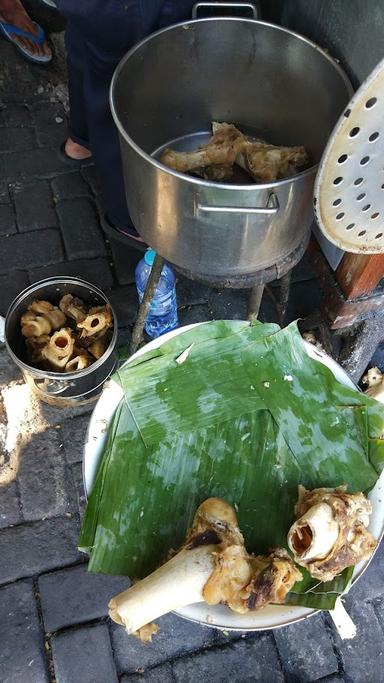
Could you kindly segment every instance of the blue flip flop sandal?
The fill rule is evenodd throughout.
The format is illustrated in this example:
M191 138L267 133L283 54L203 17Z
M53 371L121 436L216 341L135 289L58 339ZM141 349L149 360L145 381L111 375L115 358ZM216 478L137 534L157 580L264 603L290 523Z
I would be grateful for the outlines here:
M18 52L29 62L39 64L46 64L52 61L52 55L36 55L32 53L26 48L22 47L11 35L15 35L26 38L37 45L42 45L46 39L45 33L42 27L34 22L34 23L38 30L37 36L29 32L19 28L17 26L0 21L0 33L8 40L13 43Z

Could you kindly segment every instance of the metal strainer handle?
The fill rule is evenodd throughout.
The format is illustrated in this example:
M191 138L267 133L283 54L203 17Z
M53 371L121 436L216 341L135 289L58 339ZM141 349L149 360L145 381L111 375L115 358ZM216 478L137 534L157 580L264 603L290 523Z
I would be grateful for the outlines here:
M204 8L215 8L219 7L227 9L231 8L242 9L250 9L252 13L254 19L258 19L259 13L257 6L251 2L216 2L202 1L195 4L192 9L192 19L197 19L198 15L199 9Z

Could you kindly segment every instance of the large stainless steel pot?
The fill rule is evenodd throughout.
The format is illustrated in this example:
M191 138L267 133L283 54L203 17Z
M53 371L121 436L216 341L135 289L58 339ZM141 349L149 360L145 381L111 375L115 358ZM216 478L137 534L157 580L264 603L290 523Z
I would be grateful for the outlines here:
M324 147L336 121L352 92L348 79L335 61L309 40L284 28L258 21L233 18L191 20L153 34L128 53L117 68L111 87L111 107L120 137L128 207L136 227L145 240L171 263L189 272L206 276L242 276L267 268L292 252L303 242L312 222L312 192L316 169ZM305 145L311 155L314 166L294 177L269 184L219 184L180 174L162 165L152 154L170 144L183 149L194 146L206 136L212 121L234 122L245 132L251 132L275 144Z
M21 370L25 380L30 386L33 392L44 402L61 407L66 406L76 406L96 400L100 396L104 383L113 371L117 362L115 350L117 335L117 319L112 309L114 324L112 337L106 350L102 356L87 368L81 371L69 373L63 373L41 370L29 365L26 355L25 343L20 331L20 318L33 300L40 299L47 300L56 305L64 294L70 293L84 300L87 304L95 306L109 304L107 297L95 286L81 279L72 277L53 277L38 282L21 292L10 305L5 320L5 341L8 352L15 363Z

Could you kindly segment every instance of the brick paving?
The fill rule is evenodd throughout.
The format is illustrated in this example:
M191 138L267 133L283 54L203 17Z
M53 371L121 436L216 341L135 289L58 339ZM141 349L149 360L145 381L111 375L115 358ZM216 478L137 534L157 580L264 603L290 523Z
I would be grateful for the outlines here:
M168 615L159 620L161 631L148 646L127 635L107 618L107 599L126 585L126 578L89 575L86 571L86 557L77 551L78 530L85 503L81 471L82 447L91 407L60 410L44 405L33 407L34 420L20 424L20 437L12 454L0 454L0 680L4 683L106 683L216 681L254 681L262 683L352 683L384 681L384 586L382 578L383 546L362 579L347 597L346 603L359 631L356 640L341 642L328 615L320 615L285 629L256 634L221 632ZM140 254L105 241L99 224L99 185L92 165L74 168L61 162L56 152L66 133L66 101L62 55L62 36L54 35L57 59L47 70L31 67L18 58L9 44L0 42L0 314L4 315L13 297L28 284L53 275L76 275L96 283L107 293L118 315L120 345L127 344L137 308L133 271ZM178 298L181 324L222 317L243 319L246 308L246 293L214 290L179 277ZM318 287L307 258L295 270L288 315L291 319L309 314L318 302ZM0 396L22 382L19 373L0 347ZM271 297L265 296L260 317L269 321L277 316ZM0 446L4 436L0 426Z

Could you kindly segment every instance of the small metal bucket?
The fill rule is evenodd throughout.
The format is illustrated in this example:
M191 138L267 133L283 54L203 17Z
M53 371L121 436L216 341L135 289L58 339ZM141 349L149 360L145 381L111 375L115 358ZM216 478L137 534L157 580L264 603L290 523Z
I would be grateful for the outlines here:
M8 352L15 363L21 370L25 380L37 396L43 401L50 404L63 407L78 406L96 400L101 393L103 385L115 368L116 362L117 319L112 309L114 323L112 337L108 347L102 356L87 368L80 371L69 373L62 373L40 370L28 364L24 339L21 334L20 319L32 302L37 299L42 299L57 305L62 296L69 293L80 298L89 305L94 306L109 304L108 300L101 290L86 281L72 277L53 277L38 282L21 292L14 300L8 310L5 321L5 341Z

